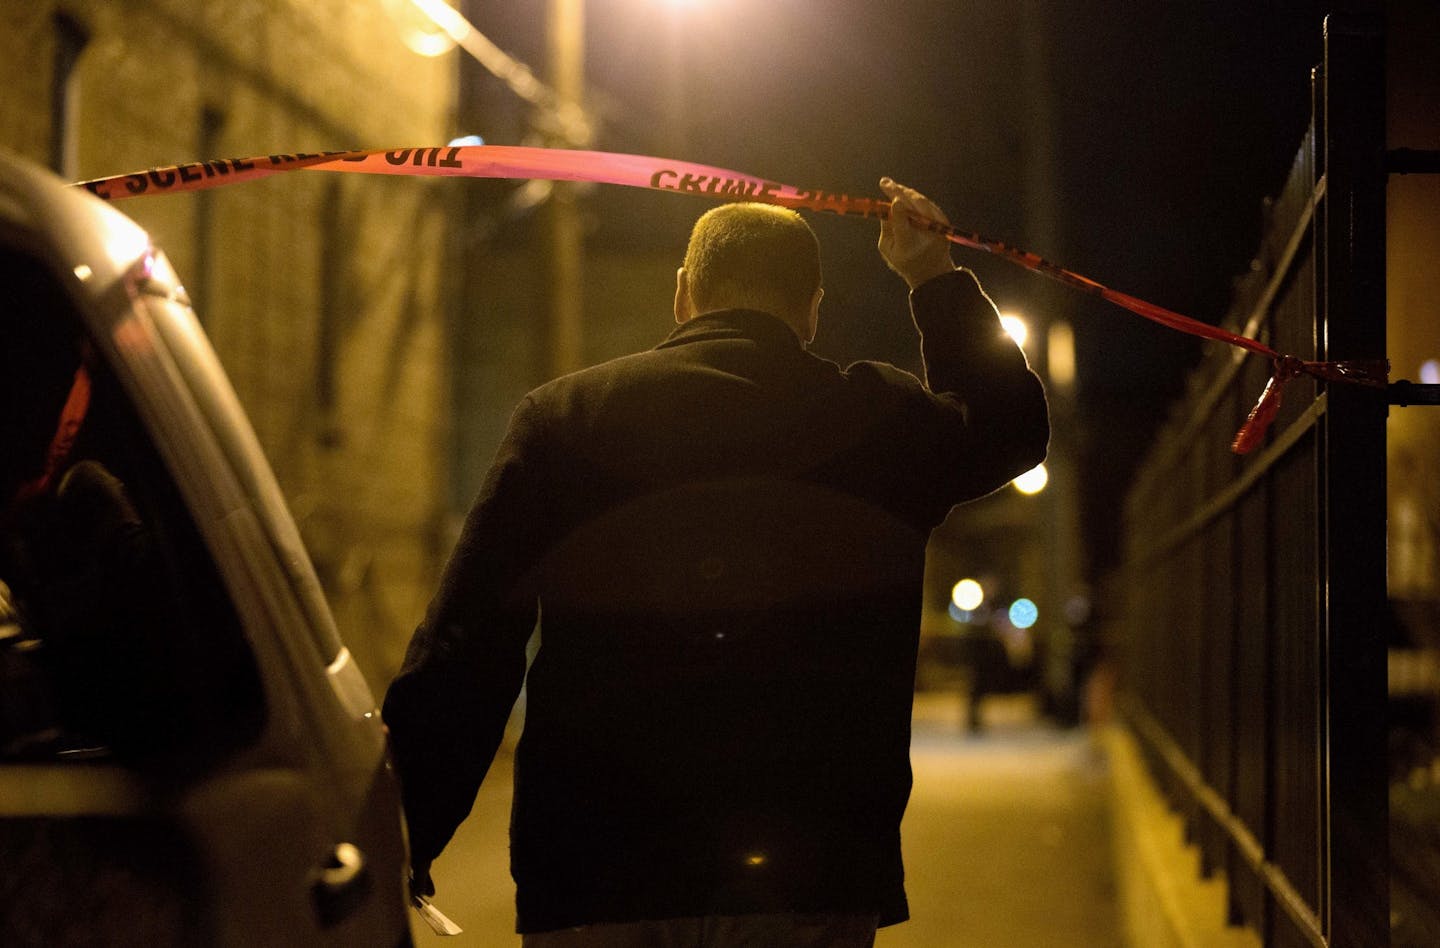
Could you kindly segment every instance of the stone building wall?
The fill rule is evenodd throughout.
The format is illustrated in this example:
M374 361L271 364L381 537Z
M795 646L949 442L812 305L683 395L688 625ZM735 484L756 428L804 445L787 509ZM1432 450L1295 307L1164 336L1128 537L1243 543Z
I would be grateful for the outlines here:
M333 603L341 631L378 691L389 676L435 582L446 499L448 416L442 266L452 182L301 171L204 193L133 199L118 206L150 231L179 271L289 500ZM443 144L452 134L456 53L426 59L404 45L403 32L414 10L406 0L41 0L0 4L0 144L76 180L196 159L349 148ZM73 59L69 80L56 81Z

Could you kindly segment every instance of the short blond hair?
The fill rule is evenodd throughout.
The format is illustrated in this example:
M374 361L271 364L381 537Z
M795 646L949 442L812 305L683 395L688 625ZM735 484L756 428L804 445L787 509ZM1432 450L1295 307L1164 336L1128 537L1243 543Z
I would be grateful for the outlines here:
M699 313L732 308L756 309L778 315L805 313L822 281L818 239L811 228L795 210L757 203L732 203L715 208L700 216L692 230L684 260L691 300Z

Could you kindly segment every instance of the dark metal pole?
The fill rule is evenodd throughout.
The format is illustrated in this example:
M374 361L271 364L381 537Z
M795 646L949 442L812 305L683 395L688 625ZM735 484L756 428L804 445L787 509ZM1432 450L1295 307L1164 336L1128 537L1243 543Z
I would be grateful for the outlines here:
M1319 592L1325 633L1323 709L1326 733L1323 777L1329 800L1323 809L1328 883L1323 910L1330 945L1381 946L1389 941L1387 758L1385 395L1355 386L1329 385L1321 440L1322 540L1326 585ZM1325 156L1323 337L1320 341L1323 359L1376 358L1385 353L1385 84L1383 28L1378 14L1346 13L1327 18L1325 36Z
M583 287L583 227L576 199L576 184L569 182L556 182L545 211L546 246L550 299L548 330L545 349L546 377L554 377L582 367ZM584 0L549 0L547 15L547 37L551 83L561 102L581 104L584 94ZM574 144L562 140L554 143L561 146Z

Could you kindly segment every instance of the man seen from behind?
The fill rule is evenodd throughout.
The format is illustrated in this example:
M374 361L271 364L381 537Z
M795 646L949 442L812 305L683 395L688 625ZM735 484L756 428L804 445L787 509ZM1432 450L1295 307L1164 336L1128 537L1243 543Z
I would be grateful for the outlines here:
M762 204L724 204L698 219L677 278L674 332L656 348L553 380L522 400L384 707L403 790L417 890L430 891L429 868L474 802L523 681L527 688L525 725L516 752L510 852L520 931L528 948L661 945L871 946L877 928L907 919L899 827L910 789L909 731L927 537L954 506L995 490L1043 459L1049 434L1045 393L972 273L954 266L946 239L911 219L946 220L932 201L887 179L880 182L895 208L881 228L879 254L908 285L925 379L876 361L841 367L810 354L822 295L818 242L798 213ZM526 675L526 644L539 620L540 646Z

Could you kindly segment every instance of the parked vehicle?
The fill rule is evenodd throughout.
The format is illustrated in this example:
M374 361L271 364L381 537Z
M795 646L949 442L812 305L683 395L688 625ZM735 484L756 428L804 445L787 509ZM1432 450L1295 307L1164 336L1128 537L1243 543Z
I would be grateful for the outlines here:
M409 945L402 819L376 703L339 636L304 547L255 436L170 265L144 232L115 208L12 156L0 152L0 945Z

